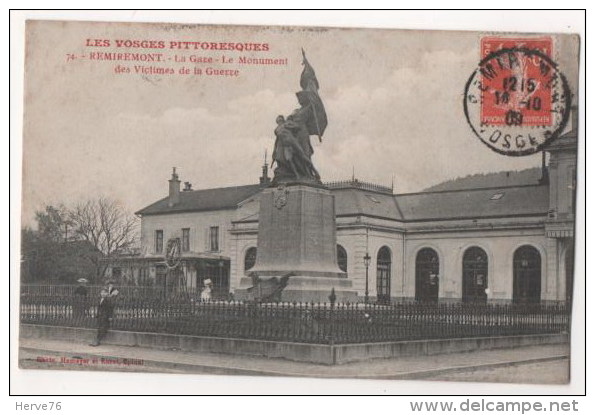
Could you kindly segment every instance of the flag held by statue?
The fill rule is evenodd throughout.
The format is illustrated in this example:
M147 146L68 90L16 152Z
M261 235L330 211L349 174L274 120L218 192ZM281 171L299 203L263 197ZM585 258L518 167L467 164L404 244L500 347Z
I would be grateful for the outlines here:
M320 142L328 123L327 115L322 101L318 93L319 84L314 70L306 58L302 48L304 68L300 78L300 85L303 89L296 93L297 98L301 105L310 107L312 111L312 117L307 118L306 126L310 135L318 135Z

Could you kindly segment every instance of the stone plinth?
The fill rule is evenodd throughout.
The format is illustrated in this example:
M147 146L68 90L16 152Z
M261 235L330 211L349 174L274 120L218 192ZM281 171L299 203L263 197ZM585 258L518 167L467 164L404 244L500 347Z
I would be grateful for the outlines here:
M356 292L351 289L351 283L337 265L335 212L334 197L329 190L323 187L298 184L266 189L261 193L259 219L258 248L256 264L249 272L262 281L276 278L283 286L279 296L280 301L305 301L328 302L328 297L334 287L337 302L356 301ZM235 291L237 299L247 299L254 295L249 288L253 286L253 278L246 277L241 280L239 289Z

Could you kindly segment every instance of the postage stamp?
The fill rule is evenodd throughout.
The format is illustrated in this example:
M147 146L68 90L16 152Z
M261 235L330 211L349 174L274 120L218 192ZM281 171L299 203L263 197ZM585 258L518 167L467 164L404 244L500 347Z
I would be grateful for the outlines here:
M513 156L523 156L539 151L560 133L568 123L571 96L566 78L558 69L557 65L552 58L553 42L551 37L527 38L485 37L481 39L481 49L482 59L466 84L464 103L464 108L468 123L480 140L498 153Z

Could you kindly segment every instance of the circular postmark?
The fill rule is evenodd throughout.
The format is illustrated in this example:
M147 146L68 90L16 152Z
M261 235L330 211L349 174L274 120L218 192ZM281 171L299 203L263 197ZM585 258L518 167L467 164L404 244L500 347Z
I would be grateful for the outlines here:
M480 140L493 150L501 154L511 156L524 156L540 151L560 134L568 122L571 104L571 95L567 81L554 62L542 52L536 49L520 48L508 48L492 52L481 61L466 83L464 98L464 111L468 124Z

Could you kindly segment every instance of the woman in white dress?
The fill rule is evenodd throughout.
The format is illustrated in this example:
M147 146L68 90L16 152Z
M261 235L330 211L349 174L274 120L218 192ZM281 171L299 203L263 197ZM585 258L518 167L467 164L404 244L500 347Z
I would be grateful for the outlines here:
M206 279L204 282L204 287L201 293L200 298L202 302L206 302L211 301L212 286L212 282L211 279Z

